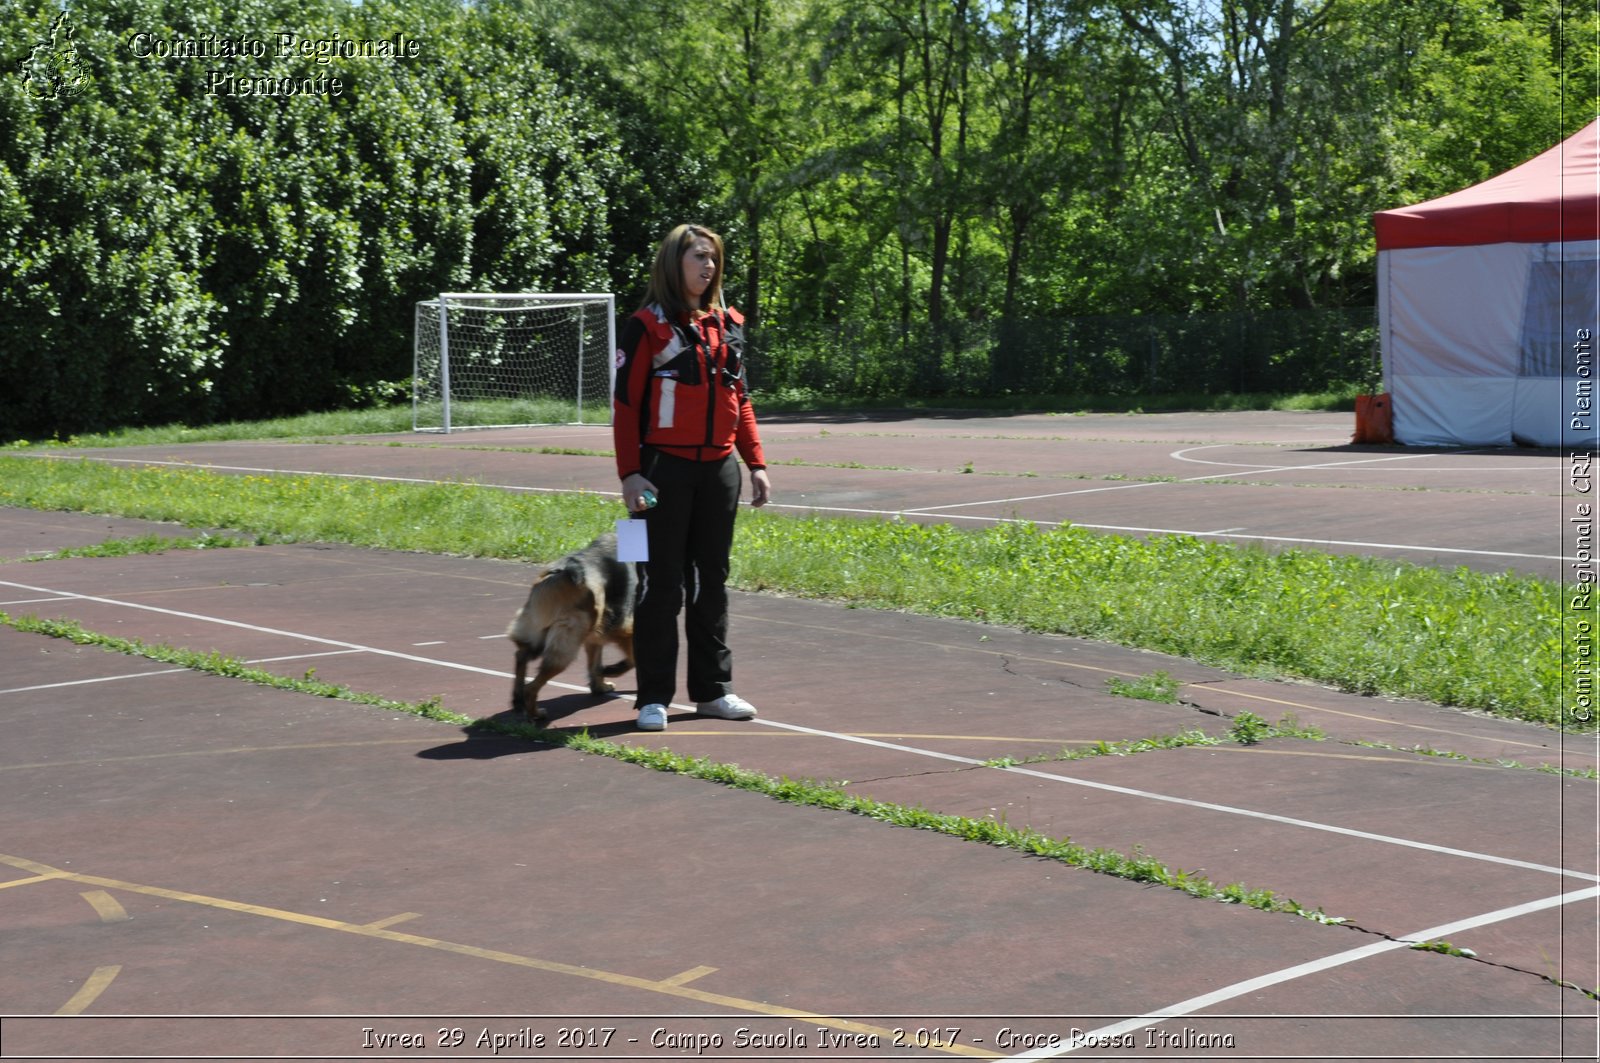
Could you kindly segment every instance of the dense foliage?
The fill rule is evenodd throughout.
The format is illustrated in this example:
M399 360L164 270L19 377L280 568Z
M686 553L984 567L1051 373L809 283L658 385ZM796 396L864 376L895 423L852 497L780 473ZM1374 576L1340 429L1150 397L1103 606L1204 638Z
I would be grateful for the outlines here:
M0 438L148 423L258 417L352 404L409 375L413 303L440 290L609 289L613 277L638 271L640 250L663 218L700 209L693 161L669 148L645 174L621 147L624 138L648 146L655 127L636 93L581 65L547 37L537 19L432 0L349 4L336 0L104 0L72 6L58 25L55 4L0 0L0 24L30 29L10 39L39 41L82 75L78 90L18 76L0 82ZM317 57L318 42L393 39L397 33L416 43L417 56ZM296 94L241 94L237 81L261 77L295 79ZM225 47L264 51L264 57L214 54ZM213 54L196 58L171 53L196 46Z
M1326 355L1371 346L1358 312L1373 305L1370 212L1449 191L1533 156L1595 116L1596 11L1574 0L744 0L239 0L0 1L10 47L0 85L0 439L155 422L267 416L373 400L408 375L413 302L443 289L607 289L632 302L652 240L675 219L703 218L731 238L730 293L765 330L766 369L774 386L958 392L1170 388L1199 361L1209 366L1197 390L1312 388L1351 364ZM394 55L317 54L321 44L395 41ZM297 94L241 94L257 78L293 79Z

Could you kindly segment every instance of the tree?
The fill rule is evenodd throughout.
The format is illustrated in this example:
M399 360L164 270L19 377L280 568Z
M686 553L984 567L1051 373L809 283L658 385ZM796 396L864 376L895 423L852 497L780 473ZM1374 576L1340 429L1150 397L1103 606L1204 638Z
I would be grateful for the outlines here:
M412 305L443 290L604 288L625 271L610 204L651 210L681 194L683 167L655 163L684 154L669 138L622 139L622 127L649 128L638 104L605 79L574 80L575 59L534 20L500 7L464 7L452 0L235 0L101 0L75 5L64 24L51 0L0 0L6 25L29 26L53 57L39 69L81 71L54 82L34 73L0 81L0 437L61 434L128 424L258 417L346 405L410 375ZM420 44L418 54L394 57L317 54L321 43L386 38L400 30ZM289 27L310 49L287 47L263 27ZM228 26L238 32L225 55L212 44Z

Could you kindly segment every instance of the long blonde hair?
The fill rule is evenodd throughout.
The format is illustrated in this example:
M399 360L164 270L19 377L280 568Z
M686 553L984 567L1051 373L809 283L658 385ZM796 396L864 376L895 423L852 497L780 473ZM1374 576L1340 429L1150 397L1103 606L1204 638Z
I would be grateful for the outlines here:
M671 321L697 310L716 310L722 308L721 286L724 269L724 244L719 234L703 226L681 223L670 231L659 246L652 265L649 282L642 306L659 305ZM716 273L697 306L692 304L682 282L682 260L696 239L708 239L713 247L716 260Z

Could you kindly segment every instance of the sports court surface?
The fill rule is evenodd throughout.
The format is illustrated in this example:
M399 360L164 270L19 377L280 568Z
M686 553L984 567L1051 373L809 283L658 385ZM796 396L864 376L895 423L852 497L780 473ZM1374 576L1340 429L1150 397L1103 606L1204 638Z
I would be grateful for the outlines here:
M763 710L756 722L701 721L680 706L664 735L633 731L627 675L612 701L552 683L554 725L787 776L830 781L881 801L1014 825L1291 898L1342 923L1263 913L924 831L775 800L574 751L233 681L0 628L0 809L0 1053L6 1058L819 1058L1594 1059L1600 887L1595 782L1534 768L1595 768L1596 740L1432 706L1258 680L1108 644L745 593L732 606L739 689ZM1558 453L1351 447L1349 415L1254 413L1209 415L766 417L777 507L959 523L1022 519L1135 534L1176 532L1555 576L1573 562L1562 513L1571 464ZM504 707L512 655L502 631L526 593L530 565L314 545L0 565L0 612L69 618L96 632L219 653L477 717ZM100 460L181 463L221 470L479 481L513 490L616 491L604 428L558 427L299 443L192 444L98 452ZM1002 767L985 762L1193 729L1221 736L1244 710L1322 728L1325 742L1284 739ZM140 521L0 509L0 559L152 531ZM1105 681L1163 669L1185 682L1177 706L1110 696ZM1416 745L1461 755L1453 760L1400 751Z

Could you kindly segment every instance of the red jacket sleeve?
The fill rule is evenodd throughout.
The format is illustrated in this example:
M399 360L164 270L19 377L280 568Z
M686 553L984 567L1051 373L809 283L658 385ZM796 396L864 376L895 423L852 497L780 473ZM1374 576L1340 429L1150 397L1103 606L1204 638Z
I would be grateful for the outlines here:
M735 445L746 466L752 469L765 469L766 463L753 407L747 396L741 395L741 403L735 441Z
M612 424L615 455L619 480L641 471L640 457L644 419L648 414L647 407L651 365L648 331L645 321L636 313L624 323L619 348L616 352L617 370L614 383Z

